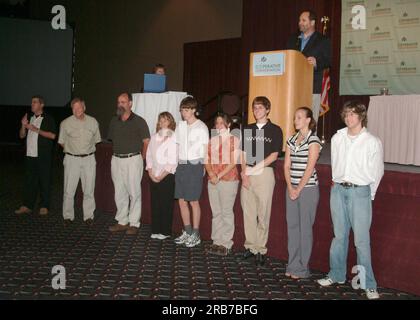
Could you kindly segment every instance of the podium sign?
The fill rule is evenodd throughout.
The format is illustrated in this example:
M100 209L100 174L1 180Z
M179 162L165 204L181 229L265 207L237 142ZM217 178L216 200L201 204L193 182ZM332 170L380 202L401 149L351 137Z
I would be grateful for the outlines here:
M253 76L279 76L284 74L284 69L285 57L284 53L270 53L268 54L255 54L253 57Z

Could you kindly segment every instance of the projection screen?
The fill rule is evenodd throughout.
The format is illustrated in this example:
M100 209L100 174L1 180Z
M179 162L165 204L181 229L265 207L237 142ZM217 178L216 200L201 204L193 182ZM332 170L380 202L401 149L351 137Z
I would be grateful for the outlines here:
M73 30L69 25L65 30L54 30L49 21L41 21L18 19L0 18L0 106L22 106L30 104L31 96L39 94L45 97L47 106L52 107L61 107L67 105L71 98L73 77Z

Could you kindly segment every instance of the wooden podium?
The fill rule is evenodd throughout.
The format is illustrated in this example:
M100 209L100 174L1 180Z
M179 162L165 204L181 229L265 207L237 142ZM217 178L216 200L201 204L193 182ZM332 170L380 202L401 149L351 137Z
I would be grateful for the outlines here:
M252 110L252 103L255 98L259 96L266 96L271 102L271 110L269 117L272 122L281 127L283 134L283 151L285 150L287 139L295 132L294 125L294 111L300 107L306 106L312 109L313 81L313 66L308 63L306 58L301 52L293 50L286 50L282 51L258 52L251 54L250 67L249 98L248 123L255 123ZM255 56L260 57L263 62L265 58L264 55L268 55L272 56L278 54L283 54L284 60L283 75L258 75L254 74L254 66Z

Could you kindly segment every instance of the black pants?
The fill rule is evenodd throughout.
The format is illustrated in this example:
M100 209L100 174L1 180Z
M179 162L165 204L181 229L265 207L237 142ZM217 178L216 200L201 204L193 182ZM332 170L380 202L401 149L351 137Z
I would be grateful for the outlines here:
M23 205L32 210L34 209L38 194L39 190L41 198L40 208L45 208L49 209L50 203L51 174L52 168L51 169L52 156L48 155L49 156L40 156L37 158L26 157L25 165L24 192L24 196Z
M174 203L175 177L173 174L169 174L159 183L150 182L151 199L152 215L152 234L161 234L169 236L172 234L173 213Z

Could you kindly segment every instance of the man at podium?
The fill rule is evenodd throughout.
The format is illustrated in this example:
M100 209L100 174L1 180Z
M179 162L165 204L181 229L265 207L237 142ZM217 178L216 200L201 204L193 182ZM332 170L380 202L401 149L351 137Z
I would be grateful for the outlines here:
M308 10L301 13L299 20L299 32L291 36L288 41L287 46L287 50L296 50L301 52L306 56L309 63L314 66L313 100L313 104L312 109L315 120L318 121L321 101L321 97L323 76L323 70L331 66L331 45L329 40L319 32L316 31L316 24L317 16L313 11Z

